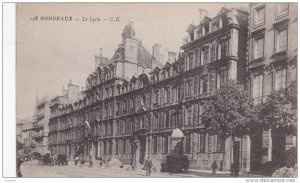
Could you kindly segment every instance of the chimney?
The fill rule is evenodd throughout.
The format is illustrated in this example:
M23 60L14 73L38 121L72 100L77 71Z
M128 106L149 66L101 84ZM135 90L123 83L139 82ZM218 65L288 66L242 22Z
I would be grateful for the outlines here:
M201 23L205 16L208 16L208 11L205 9L201 9L200 7L199 12L199 25Z
M171 63L175 62L177 54L174 52L168 52L168 61Z
M155 45L154 52L154 57L156 60L160 60L161 52L161 45L156 43Z
M107 64L108 58L104 57L103 58L102 52L102 48L100 48L100 52L99 55L95 55L95 69L96 71L98 66L103 66L106 62Z

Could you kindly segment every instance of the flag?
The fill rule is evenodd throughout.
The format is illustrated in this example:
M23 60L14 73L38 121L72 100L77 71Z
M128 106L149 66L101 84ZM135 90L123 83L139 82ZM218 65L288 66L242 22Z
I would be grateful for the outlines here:
M91 129L90 123L87 121L85 121L86 126L90 129Z

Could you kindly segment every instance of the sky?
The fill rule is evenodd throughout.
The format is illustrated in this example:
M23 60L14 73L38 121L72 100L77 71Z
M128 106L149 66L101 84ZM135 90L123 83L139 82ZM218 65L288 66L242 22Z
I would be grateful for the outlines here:
M147 50L152 54L152 46L156 43L161 44L164 52L171 51L178 52L183 42L183 38L187 35L186 30L189 24L199 24L199 13L198 9L208 9L208 15L212 17L217 14L221 7L234 8L242 7L247 9L247 3L22 3L17 5L17 44L16 79L17 119L27 118L33 115L36 99L46 95L50 98L61 95L61 91L64 85L66 87L71 79L73 84L84 87L87 76L95 70L95 55L99 55L101 47L103 56L111 58L121 41L121 34L124 27L129 21L133 21L133 25L136 34L136 38L139 39ZM31 20L36 16L40 19L41 16L72 16L72 21L41 21ZM105 19L118 19L121 21L82 21L83 17L88 19L91 17ZM167 55L163 56L166 60Z

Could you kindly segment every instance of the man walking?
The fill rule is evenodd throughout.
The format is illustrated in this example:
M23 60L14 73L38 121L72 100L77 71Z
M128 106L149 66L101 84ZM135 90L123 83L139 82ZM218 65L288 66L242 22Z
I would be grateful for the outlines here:
M218 167L216 161L214 161L211 167L213 171L212 170L212 175L216 175L216 170Z
M20 155L18 154L17 153L16 165L17 173L17 177L22 177L21 170L20 171L21 164L25 161L22 160Z
M152 161L149 156L145 163L146 171L146 176L151 176L152 162Z

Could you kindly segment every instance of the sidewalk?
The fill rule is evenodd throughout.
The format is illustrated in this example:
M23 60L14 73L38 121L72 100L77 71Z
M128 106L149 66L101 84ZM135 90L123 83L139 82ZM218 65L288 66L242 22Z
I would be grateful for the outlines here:
M218 178L225 177L232 177L230 171L216 171L216 175L213 176L211 170L206 170L192 169L188 169L190 170L186 173L179 173L159 172L153 172L153 175L163 175L173 177L171 176L182 177L188 177L192 178L201 177L214 177ZM128 175L133 174L143 175L145 174L145 170L140 169L136 170L131 170L133 169L128 170L123 168L115 167L106 167L104 166L100 167L98 163L94 163L92 167L88 167L90 166L86 164L82 165L74 165L74 162L69 162L68 166L71 167L75 167L94 170L109 170L113 172L121 172L128 173ZM258 175L248 173L244 173L240 172L238 177L264 177L260 175Z
M199 175L209 177L232 177L231 175L231 171L216 171L216 175L213 176L211 170L207 170L193 169L189 169L189 172L187 173L194 175ZM262 175L258 175L249 173L239 172L239 176L237 177L263 177Z

